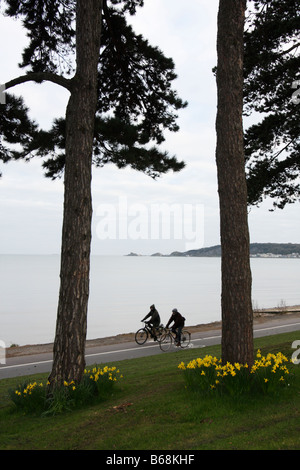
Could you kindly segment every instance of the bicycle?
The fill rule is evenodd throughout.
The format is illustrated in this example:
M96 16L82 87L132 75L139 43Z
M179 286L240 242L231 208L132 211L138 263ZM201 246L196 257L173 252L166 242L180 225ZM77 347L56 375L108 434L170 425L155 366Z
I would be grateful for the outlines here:
M165 352L166 351L168 351L173 343L176 344L176 332L172 331L172 329L169 329L161 338L159 344L161 350ZM191 335L189 331L184 328L183 327L181 334L181 336L180 347L184 349L188 347L190 343L191 339Z
M153 330L155 330L155 333L158 343L160 342L161 338L166 332L166 330L162 324L157 327L152 328L148 326L148 322L144 322L144 327L139 329L135 334L135 340L137 344L141 345L145 344L145 343L149 337L153 337Z

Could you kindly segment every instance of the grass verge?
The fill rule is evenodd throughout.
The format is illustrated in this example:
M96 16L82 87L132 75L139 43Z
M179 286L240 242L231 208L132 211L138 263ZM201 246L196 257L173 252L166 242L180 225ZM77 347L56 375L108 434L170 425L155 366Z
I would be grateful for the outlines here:
M227 397L210 395L206 396L186 391L183 373L177 368L181 360L185 362L208 354L220 356L220 346L212 346L207 348L183 350L151 357L121 361L110 364L119 368L125 377L106 401L96 405L55 416L44 417L17 413L8 397L8 389L17 387L22 378L0 380L0 449L13 450L43 449L54 450L200 450L235 449L252 450L299 449L300 437L300 365L291 366L294 376L294 384L277 395ZM295 332L255 339L255 349L261 348L262 353L281 352L290 358L293 352L292 345L294 340L300 339L300 332ZM46 380L45 374L39 374L31 377L36 382Z

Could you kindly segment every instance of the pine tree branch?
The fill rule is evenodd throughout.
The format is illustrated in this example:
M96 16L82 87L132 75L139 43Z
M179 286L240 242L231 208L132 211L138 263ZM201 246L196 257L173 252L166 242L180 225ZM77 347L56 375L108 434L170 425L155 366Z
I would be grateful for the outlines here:
M280 56L282 56L289 53L293 50L298 48L300 46L300 42L296 43L287 50L282 51L279 55Z
M44 81L49 81L59 85L71 91L71 85L72 79L67 79L59 75L54 74L49 72L33 72L22 76L20 76L6 83L5 84L5 89L8 89L20 84L30 81L33 81L37 83L41 83Z

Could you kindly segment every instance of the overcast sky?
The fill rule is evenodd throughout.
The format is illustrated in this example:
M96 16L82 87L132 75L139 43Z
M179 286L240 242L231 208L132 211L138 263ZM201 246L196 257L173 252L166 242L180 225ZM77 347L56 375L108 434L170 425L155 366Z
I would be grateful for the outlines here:
M132 21L136 32L143 34L151 44L160 48L166 56L173 58L178 76L174 86L181 98L188 101L189 106L180 112L178 133L165 133L166 140L162 147L186 162L186 168L179 173L168 173L155 181L143 174L129 169L119 170L112 165L93 170L93 229L92 254L123 255L132 251L142 254L163 253L219 244L219 216L215 156L215 145L216 87L212 69L216 64L216 29L218 0L211 0L145 0L145 5ZM60 253L63 200L63 180L52 181L44 178L40 160L33 160L29 163L15 162L0 166L3 176L0 182L0 215L1 219L0 244L0 254L45 254ZM253 207L249 214L249 222L251 242L300 243L300 228L299 205L292 205L281 211L269 212L273 201L265 201L259 209ZM13 94L23 95L30 110L30 114L41 126L50 127L53 118L63 116L69 93L54 84L35 85L27 83L14 89ZM0 59L1 63L0 84L23 73L18 67L26 37L17 21L0 17ZM160 211L164 214L163 223L156 212Z

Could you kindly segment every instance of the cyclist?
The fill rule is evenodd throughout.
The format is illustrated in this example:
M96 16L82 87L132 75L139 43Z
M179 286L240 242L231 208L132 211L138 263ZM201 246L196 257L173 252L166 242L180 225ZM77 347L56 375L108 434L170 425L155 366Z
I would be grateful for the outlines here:
M185 318L180 314L176 308L175 307L172 311L172 315L169 320L166 326L167 329L171 323L174 322L174 323L171 329L175 334L176 332L176 336L175 340L176 346L180 346L181 342L181 333L184 326L185 320Z
M160 316L154 304L150 306L150 312L140 321L144 321L148 318L151 317L149 321L147 322L146 322L151 329L152 333L152 335L151 335L154 339L155 342L157 339L155 331L156 328L159 327L160 323Z

